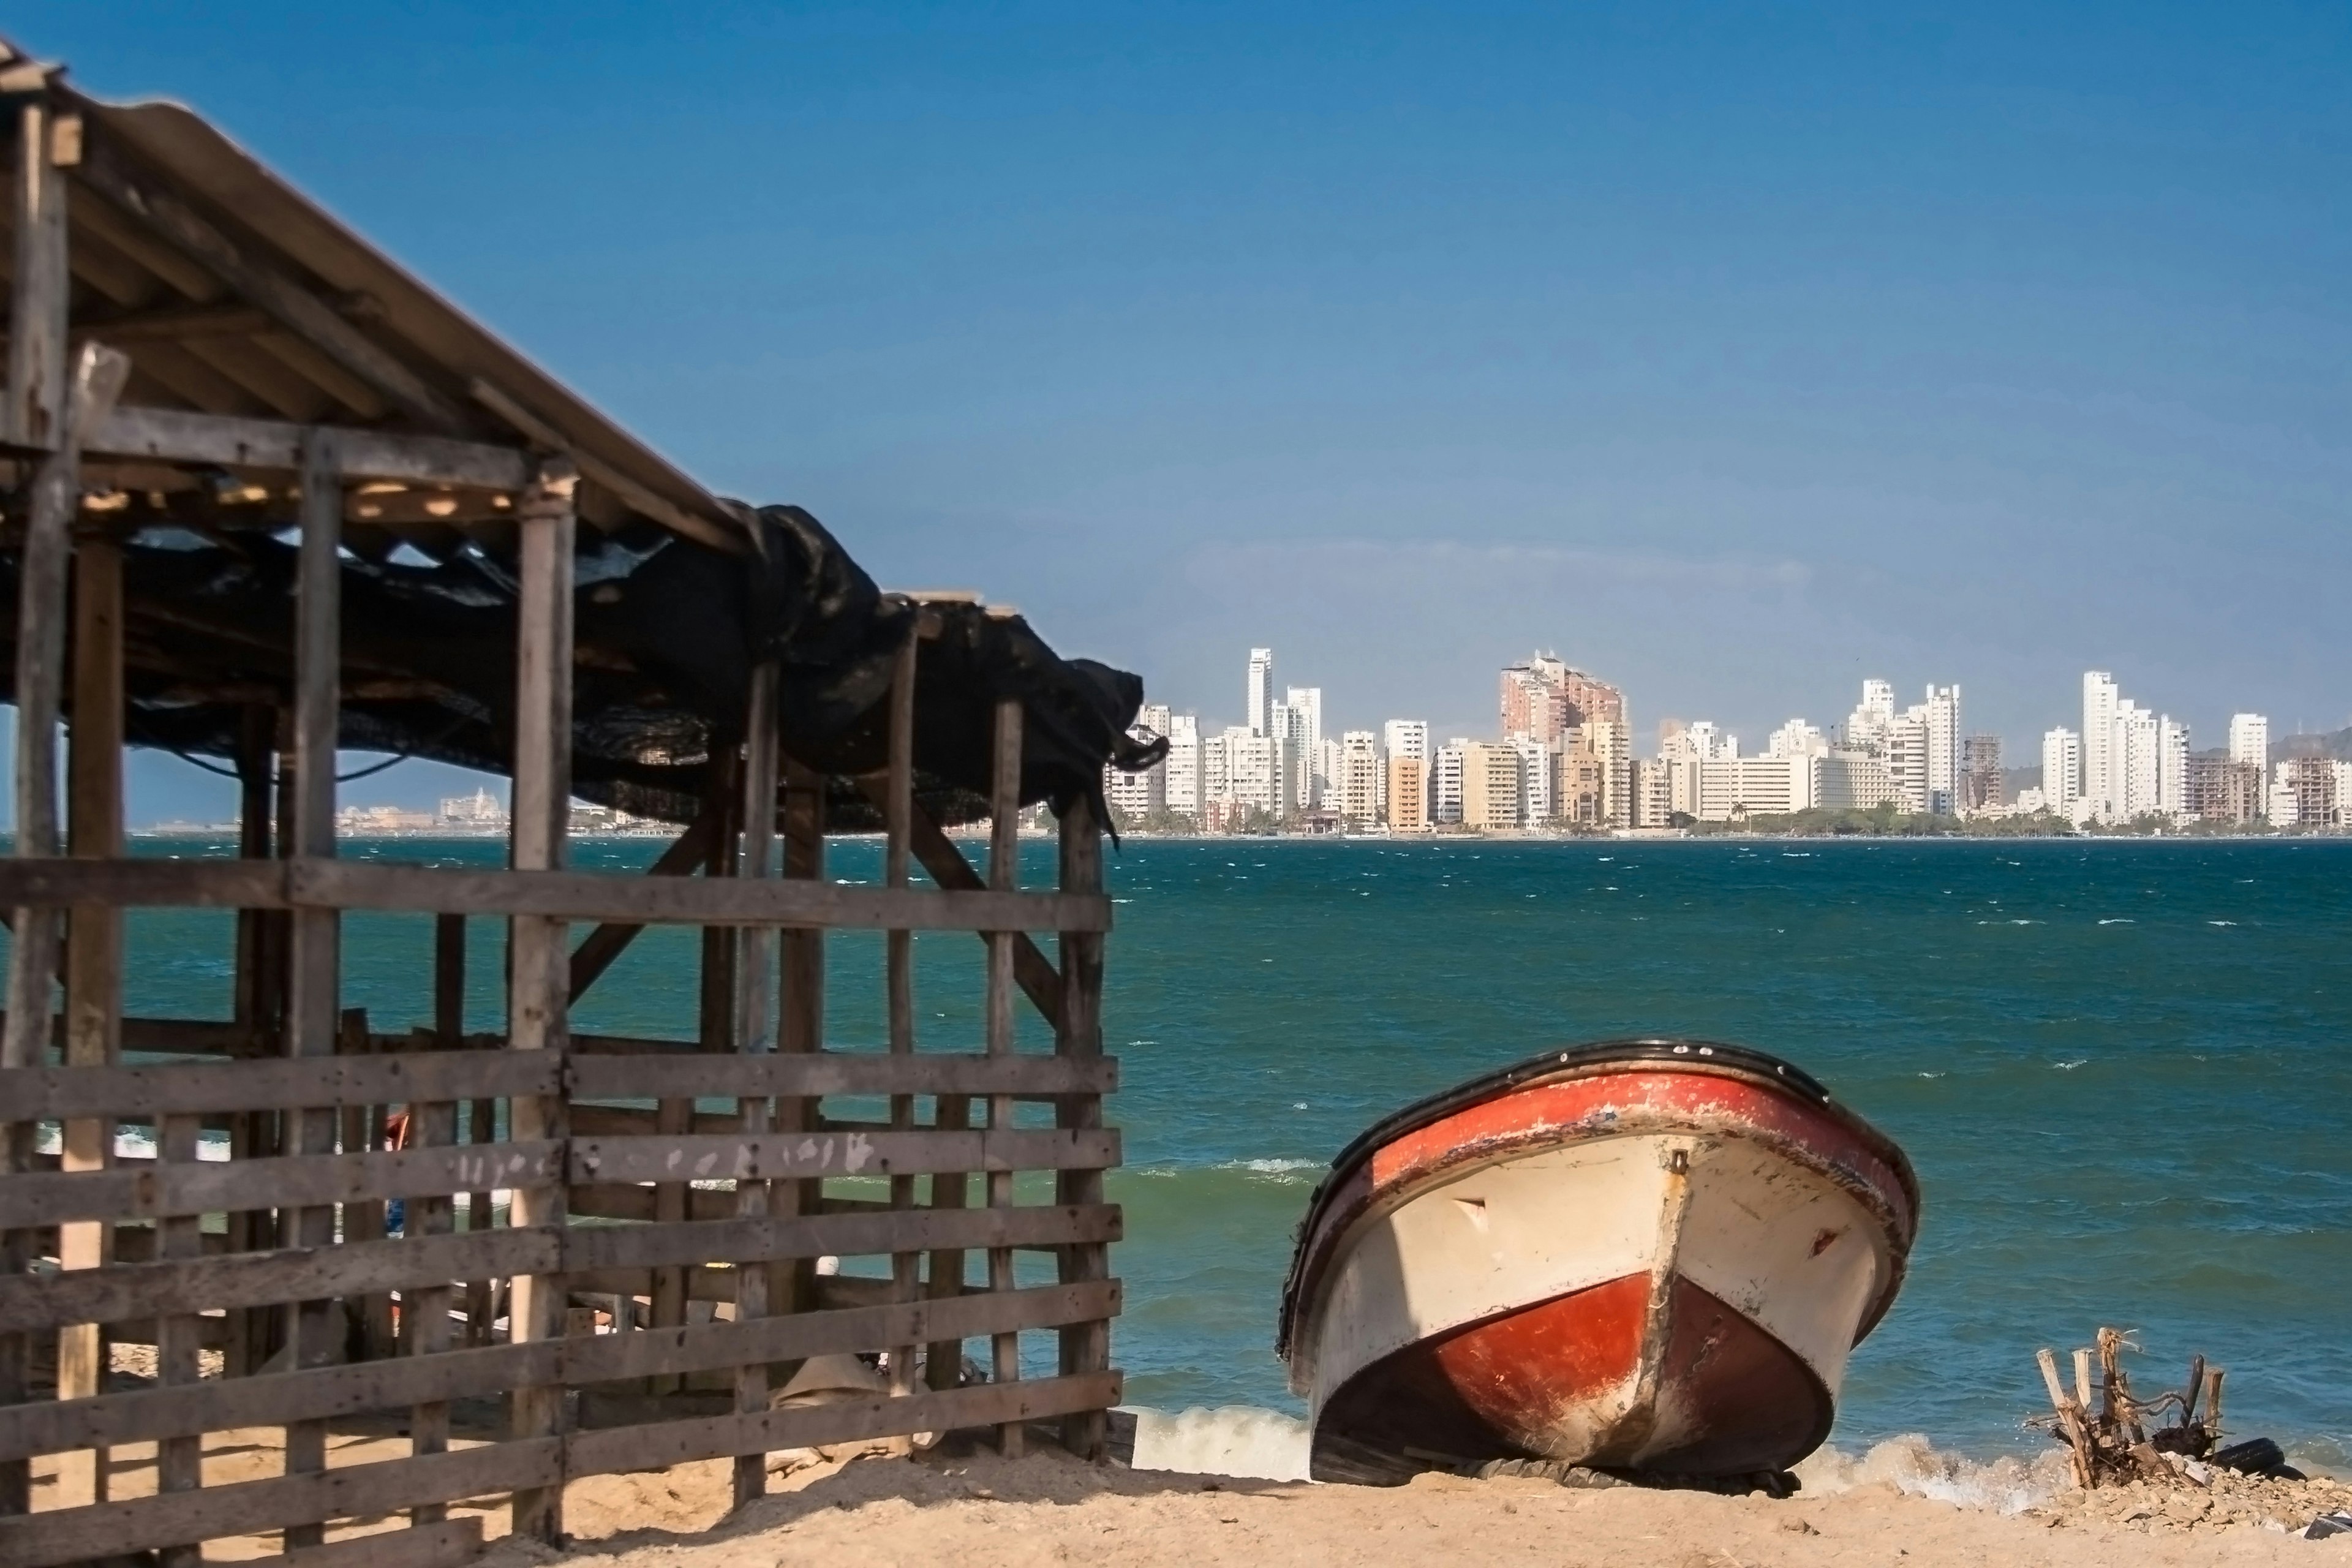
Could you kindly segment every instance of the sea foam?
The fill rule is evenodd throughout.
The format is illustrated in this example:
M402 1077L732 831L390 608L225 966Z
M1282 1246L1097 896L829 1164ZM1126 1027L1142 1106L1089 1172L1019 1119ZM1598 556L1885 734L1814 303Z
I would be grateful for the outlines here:
M1908 1434L1879 1442L1857 1458L1827 1445L1799 1463L1794 1470L1806 1495L1832 1496L1860 1486L1887 1483L1902 1492L1964 1507L2012 1515L2042 1504L2072 1484L2063 1453L2053 1448L2027 1459L2010 1455L1981 1462L1937 1449L1923 1434Z

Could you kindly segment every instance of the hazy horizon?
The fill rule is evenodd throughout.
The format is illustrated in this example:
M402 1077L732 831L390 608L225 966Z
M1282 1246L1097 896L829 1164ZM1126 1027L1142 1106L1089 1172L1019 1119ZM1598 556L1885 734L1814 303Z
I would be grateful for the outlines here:
M2101 668L2211 747L2235 710L2267 712L2277 733L2347 723L2347 487L2352 16L2289 6L1790 10L1308 7L673 8L457 6L99 6L34 0L11 15L12 36L100 97L183 99L716 489L810 507L885 585L975 588L1020 606L1055 648L1140 671L1153 700L1233 722L1248 647L1272 645L1283 683L1322 686L1331 732L1414 716L1441 734L1492 732L1496 669L1542 647L1623 687L1644 744L1664 717L1711 718L1753 744L1791 715L1835 723L1868 677L1964 687L1964 721L2030 764L2043 729L2079 722L2080 672ZM133 761L132 820L202 815L229 790L172 758ZM467 783L408 763L354 788L353 800L419 803Z

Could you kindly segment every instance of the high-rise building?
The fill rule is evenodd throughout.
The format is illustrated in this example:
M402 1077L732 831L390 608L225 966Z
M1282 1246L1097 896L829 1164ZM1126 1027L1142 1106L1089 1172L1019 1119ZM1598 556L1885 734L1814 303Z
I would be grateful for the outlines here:
M1265 735L1271 733L1271 710L1273 706L1274 671L1272 649L1260 647L1251 649L1248 663L1246 702L1247 727L1253 734Z
M2108 672L2088 671L2083 676L2083 716L2079 795L2090 814L2106 821L2124 816L2120 760L2116 753L2118 706L2122 700L2115 678Z
M1316 743L1313 752L1312 779L1313 795L1312 805L1318 808L1329 808L1335 805L1339 797L1343 763L1342 742L1327 738Z
M1387 791L1387 821L1393 833L1426 831L1430 822L1426 803L1427 795L1426 763L1423 758L1391 751L1386 758Z
M2187 777L2189 757L2189 741L2188 725L2159 715L2158 729L2157 779L2157 810L2178 816L2187 815Z
M2186 762L2185 807L2188 814L2201 820L2244 825L2262 818L2267 803L2264 799L2265 769L2258 765L2225 758L2190 755Z
M1919 710L1927 726L1927 771L1929 810L1941 816L1956 813L1960 798L1960 752L1961 741L1960 689L1957 684L1939 689L1931 684L1927 687L1926 701Z
M1534 826L1551 821L1556 815L1561 753L1556 745L1522 736L1502 742L1517 758L1518 773L1517 795L1519 816L1517 826Z
M1612 685L1567 665L1554 656L1538 652L1525 662L1503 669L1499 682L1499 734L1505 740L1529 739L1545 744L1562 741L1567 731L1594 721L1623 721L1626 718L1623 693Z
M1165 807L1170 812L1184 816L1198 816L1202 799L1201 784L1202 741L1196 714L1169 714L1167 730L1163 731L1171 745L1165 760Z
M1632 827L1636 808L1636 786L1633 774L1633 733L1628 720L1591 719L1580 729L1584 748L1593 756L1600 769L1602 786L1601 822L1612 828Z
M1772 757L1808 756L1826 754L1830 747L1821 730L1801 718L1792 718L1768 738L1766 755Z
M1382 767L1381 808L1384 819L1394 824L1400 815L1417 816L1424 826L1428 821L1429 804L1426 797L1430 771L1429 731L1426 721L1392 719L1384 722L1382 730L1382 751L1387 757L1409 756L1419 764L1415 775L1423 792L1423 798L1401 813L1401 807L1389 796L1398 776L1393 767Z
M1458 824L1461 820L1461 748L1468 743L1464 738L1455 737L1433 749L1426 794L1431 821L1434 825Z
M1522 823L1521 765L1518 754L1508 745L1471 742L1463 745L1461 759L1461 819L1465 826L1479 832L1515 829Z
M1242 808L1280 816L1288 809L1275 738L1237 727L1224 731L1225 798Z
M2267 770L2269 732L2267 716L2252 713L2238 713L2231 716L2228 734L2229 759L2233 763L2252 765Z
M1377 776L1380 762L1375 732L1369 731L1346 731L1340 742L1341 754L1338 796L1339 810L1343 819L1351 826L1367 827L1377 822Z
M1875 755L1883 752L1895 718L1894 689L1891 681L1873 679L1863 681L1862 701L1846 719L1843 738L1843 749Z
M1893 796L1898 810L1906 815L1923 815L1932 810L1933 799L1929 771L1929 726L1924 705L1916 705L1892 721L1885 736L1884 755Z
M2001 762L2001 742L1998 735L1979 734L1968 737L1962 742L1958 807L1964 813L1984 812L2005 805L2005 783Z
M2071 817L2075 801L2081 797L2082 759L2081 737L2072 731L2062 727L2046 731L2042 739L2042 789L2045 809L2062 817Z
M1885 737L1881 736L1882 751L1839 748L1818 759L1816 803L1825 809L1872 810L1897 797L1883 748Z

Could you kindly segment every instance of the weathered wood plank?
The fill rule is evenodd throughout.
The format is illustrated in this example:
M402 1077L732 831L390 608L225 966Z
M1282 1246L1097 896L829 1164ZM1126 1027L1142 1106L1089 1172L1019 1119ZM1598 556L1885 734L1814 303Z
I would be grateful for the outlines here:
M761 1137L700 1135L574 1139L570 1162L571 1181L638 1182L718 1179L769 1179L857 1175L895 1176L949 1172L1050 1170L1097 1170L1119 1163L1118 1130L1097 1128L1047 1130L920 1130L905 1131L781 1133Z
M119 906L332 910L471 914L589 921L923 930L1108 930L1112 913L1107 898L851 887L792 879L647 879L597 873L526 870L487 872L296 858L278 862L30 859L0 862L0 907L100 903Z
M992 1384L906 1396L877 1395L838 1403L582 1433L572 1436L566 1458L572 1473L581 1475L646 1469L698 1459L925 1431L941 1431L1108 1408L1121 1398L1122 1378L1114 1372L1003 1384Z
M1018 820L1024 715L1018 700L999 701L993 720L988 885L992 891L1013 891L1019 885ZM1027 940L1016 932L986 932L988 961L984 995L984 1041L990 1059L1013 1062L1015 1045L1013 987L1016 975L1016 942ZM1018 1382L1021 1373L1018 1333L1007 1331L992 1337L992 1377L1001 1385ZM988 1282L992 1290L1011 1289L1015 1279L1013 1249L996 1247L987 1253ZM994 1171L987 1175L987 1203L993 1209L1009 1209L1014 1203L1013 1173ZM996 1437L1001 1457L1020 1458L1025 1447L1025 1428L1020 1421L1001 1424ZM988 1126L994 1131L1013 1125L1013 1096L992 1092L988 1102ZM1086 1065L1071 1058L1050 1058L1073 1067ZM1058 983L1053 999L1058 1006Z
M750 881L772 879L778 873L776 830L781 771L777 716L779 666L771 658L753 668L747 696L738 876ZM753 925L740 931L733 973L733 1039L741 1059L772 1058L776 1044L774 997L776 931ZM772 1301L769 1269L747 1267L736 1269L736 1320L755 1321L790 1301ZM770 1367L764 1359L741 1363L733 1371L738 1412L765 1411L770 1398ZM732 1497L738 1509L765 1494L764 1455L738 1455L732 1468ZM740 1180L734 1190L738 1222L758 1226L771 1215L772 1184ZM772 1131L772 1101L766 1097L747 1094L738 1099L739 1133L747 1138L761 1138Z
M478 1516L420 1523L407 1528L379 1531L246 1562L243 1568L457 1568L478 1556L483 1551L482 1522Z
M0 1520L0 1559L17 1568L37 1568L125 1553L176 1542L287 1528L289 1533L331 1519L383 1515L416 1502L478 1497L550 1484L562 1475L562 1438L551 1436L529 1441L491 1444L425 1458L412 1458L99 1505Z
M435 1196L557 1181L564 1167L562 1143L544 1142L219 1161L194 1160L83 1172L31 1173L0 1185L0 1226L43 1226L83 1220L113 1221L218 1213L268 1206L300 1206Z
M95 136L87 150L79 176L111 204L195 262L300 340L320 352L425 427L444 434L462 432L469 424L458 405L429 384L405 363L361 332L313 292L268 261L252 255L160 184L151 182L118 153L104 136Z
M118 407L96 426L84 449L92 457L153 459L256 469L299 470L302 424L141 406ZM529 481L529 458L523 450L444 437L332 427L341 447L343 473L350 479L456 485L497 490L519 490Z
M104 1068L34 1068L0 1072L0 1100L16 1114L44 1120L109 1115L124 1120L148 1120L159 1115L217 1113L287 1105L341 1107L472 1097L496 1098L563 1092L563 1064L556 1059L528 1059L502 1051L467 1051L312 1058L268 1058L226 1063L179 1063Z
M1063 957L1062 1012L1056 1025L1055 1047L1058 1054L1081 1060L1100 1056L1102 1047L1100 1014L1104 965L1104 939L1099 931L1065 931L1058 940ZM1102 833L1089 803L1082 796L1060 818L1059 877L1065 892L1098 895L1102 889ZM1066 1328L1060 1332L1060 1364L1065 1376L1097 1373L1109 1367L1109 1323L1107 1320ZM1083 1459L1099 1459L1107 1435L1101 1410L1075 1413L1064 1422L1064 1445ZM1066 1204L1100 1204L1104 1191L1101 1167L1071 1168L1056 1173L1057 1196ZM1066 1283L1109 1276L1108 1248L1098 1244L1070 1247L1062 1256L1060 1276ZM1057 1126L1066 1130L1090 1130L1101 1127L1101 1101L1097 1097L1073 1096L1057 1106Z
M301 1419L331 1419L471 1394L528 1380L579 1386L657 1373L710 1371L740 1363L872 1351L899 1334L984 1334L1013 1329L1048 1328L1119 1310L1123 1287L1115 1279L916 1302L814 1311L740 1322L535 1342L113 1394L66 1404L51 1402L0 1408L0 1455L15 1458L54 1452L84 1443L126 1444Z
M870 1096L896 1094L1003 1094L1024 1099L1046 1099L1072 1093L1110 1093L1118 1087L1118 1058L1105 1057L1084 1061L1053 1057L931 1053L898 1056L868 1052L815 1053L752 1058L739 1057L579 1057L569 1063L570 1090L579 1099L642 1099L664 1096L710 1098L752 1095L777 1097Z
M787 1217L777 1215L640 1226L574 1227L565 1234L561 1260L566 1271L756 1261L799 1257L854 1257L942 1246L1037 1246L1113 1240L1118 1228L1117 1205L1098 1205L1081 1208L1049 1205L1001 1209L882 1211Z
M109 1322L164 1313L267 1305L371 1290L397 1289L458 1279L500 1277L520 1272L551 1272L561 1265L562 1234L551 1228L513 1228L451 1236L285 1248L189 1260L123 1264L70 1274L0 1277L0 1331L42 1328L77 1321Z
M516 738L512 771L511 863L519 872L555 873L562 867L567 846L571 773L576 471L567 459L545 458L517 509L521 538L516 662ZM562 917L520 913L510 923L508 1048L523 1054L564 1053L569 988L568 935ZM564 1332L565 1295L554 1271L514 1270L509 1286L509 1334L516 1342L560 1338ZM513 1435L524 1440L554 1436L562 1429L562 1389L556 1385L527 1384L515 1386L509 1406ZM562 1533L561 1481L518 1490L511 1502L513 1532L559 1544ZM509 1105L513 1134L518 1139L568 1139L567 1101L562 1095L518 1098ZM510 1221L523 1227L563 1226L566 1188L562 1180L513 1189Z

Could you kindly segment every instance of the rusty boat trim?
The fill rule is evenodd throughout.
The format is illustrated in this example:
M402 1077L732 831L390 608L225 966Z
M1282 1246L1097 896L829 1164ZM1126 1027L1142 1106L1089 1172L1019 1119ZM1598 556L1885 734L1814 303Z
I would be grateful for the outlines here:
M1460 1112L1530 1089L1604 1075L1661 1071L1734 1079L1766 1089L1813 1115L1825 1117L1863 1148L1901 1190L1902 1209L1888 1204L1879 1173L1855 1169L1794 1139L1780 1139L1786 1155L1839 1184L1886 1223L1893 1246L1889 1278L1856 1327L1855 1343L1869 1334L1890 1309L1903 1283L1922 1205L1916 1173L1900 1148L1802 1069L1769 1053L1719 1041L1647 1036L1557 1047L1469 1079L1400 1109L1367 1129L1342 1150L1312 1195L1296 1235L1293 1260L1285 1283L1276 1347L1278 1357L1290 1362L1329 1264L1344 1254L1347 1238L1362 1226L1401 1206L1433 1183L1509 1159L1531 1144L1556 1140L1566 1128L1545 1127L1467 1147L1382 1189L1370 1178L1370 1161L1382 1148ZM1663 1117L1613 1120L1595 1135L1618 1136L1689 1122ZM1294 1363L1290 1369L1295 1388L1303 1369Z

